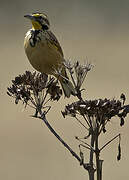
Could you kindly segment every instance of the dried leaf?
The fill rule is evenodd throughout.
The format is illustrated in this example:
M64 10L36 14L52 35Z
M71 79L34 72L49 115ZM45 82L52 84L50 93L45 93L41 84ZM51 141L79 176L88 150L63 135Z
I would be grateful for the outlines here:
M120 142L118 146L118 151L117 160L119 161L121 158L121 149Z
M120 126L123 126L124 124L124 118L122 116L120 119Z

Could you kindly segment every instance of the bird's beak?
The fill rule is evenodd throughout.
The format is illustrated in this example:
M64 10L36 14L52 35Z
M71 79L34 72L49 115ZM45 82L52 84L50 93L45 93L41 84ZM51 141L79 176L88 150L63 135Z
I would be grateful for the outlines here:
M31 15L24 15L24 17L31 20L35 20L35 17Z

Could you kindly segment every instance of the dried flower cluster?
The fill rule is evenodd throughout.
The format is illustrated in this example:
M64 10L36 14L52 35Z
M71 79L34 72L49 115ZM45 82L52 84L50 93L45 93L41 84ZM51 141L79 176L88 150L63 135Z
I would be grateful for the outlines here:
M119 117L120 119L120 124L121 126L124 125L124 119L126 116L128 112L127 111L127 106L124 106L123 102L124 100L124 103L126 101L121 98L123 101L122 101L113 99L112 100L108 99L104 98L106 99L90 100L84 100L86 101L80 100L78 101L68 105L65 107L65 111L63 112L62 113L64 117L67 115L69 115L73 117L75 117L78 115L80 115L84 117L87 123L87 124L90 128L94 126L95 123L98 123L101 128L102 125L102 129L105 133L105 126L110 119L115 116ZM123 96L125 97L124 94Z
M65 66L68 70L71 76L71 78L76 89L79 90L80 90L81 87L85 79L87 74L91 69L93 66L92 64L88 63L88 62L82 65L79 61L77 61L73 64L69 61L65 61L64 66L65 64ZM74 76L75 74L75 78Z
M54 78L52 78L48 79L48 76L45 74L37 73L35 72L31 73L30 71L26 71L23 75L18 75L20 76L15 77L15 80L12 80L12 86L8 88L7 94L15 98L15 102L16 104L21 100L27 105L29 101L35 106L38 104L43 104L45 101L46 95L50 94L50 100L59 100L62 94L62 91L58 85L58 81L55 81Z
M71 78L70 81L71 81L73 85L76 90L77 93L77 97L80 99L82 99L81 95L81 91L84 89L81 89L83 83L85 79L88 72L92 69L93 65L87 62L83 64L79 64L81 63L78 61L77 61L73 64L72 65L71 61L67 60L68 61L64 61L64 65L69 74ZM62 67L64 66L62 66L57 70L55 70L55 74L59 76L61 76L65 79L67 78L63 77L61 71L62 73Z

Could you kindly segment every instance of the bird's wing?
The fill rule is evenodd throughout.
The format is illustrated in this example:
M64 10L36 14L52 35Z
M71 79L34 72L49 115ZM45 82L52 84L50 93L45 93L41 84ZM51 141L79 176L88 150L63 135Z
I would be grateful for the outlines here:
M61 54L63 57L63 52L61 47L57 39L54 34L50 31L47 31L48 36L49 36L48 40L49 40L51 44L55 45L57 49Z

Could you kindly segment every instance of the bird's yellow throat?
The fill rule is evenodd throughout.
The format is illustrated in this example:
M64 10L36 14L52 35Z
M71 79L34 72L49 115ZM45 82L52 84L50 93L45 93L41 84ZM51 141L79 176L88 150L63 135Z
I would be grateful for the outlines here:
M32 21L34 20L30 21L32 22L32 29L38 30L42 29L42 27L40 23L36 21Z

